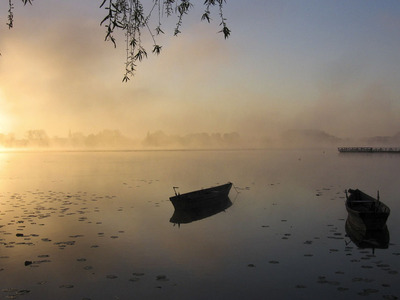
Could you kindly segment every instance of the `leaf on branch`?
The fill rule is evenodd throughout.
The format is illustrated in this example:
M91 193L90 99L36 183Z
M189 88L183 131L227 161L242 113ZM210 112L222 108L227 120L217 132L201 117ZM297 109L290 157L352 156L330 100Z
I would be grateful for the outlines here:
M152 52L158 55L160 54L162 46L158 45L154 45L153 51Z
M108 14L100 23L101 26L106 20L110 18L111 14Z
M224 26L222 30L218 32L222 32L224 34L224 38L227 39L230 35L231 32L229 28L225 26Z
M207 20L208 23L210 23L211 17L210 19L209 12L205 12L202 16L201 19L202 21Z
M114 8L115 12L120 12L118 3L113 4L115 3L111 3L111 6Z
M127 26L127 25L123 23L118 21L118 22L113 23L113 26L121 29L125 29Z
M135 56L134 54L133 60L137 61L136 60L142 61L142 60L145 56L147 59L147 54L145 50L142 48L138 50L136 54Z
M176 0L164 0L163 6L164 4L165 8L165 11L167 16L171 16L173 14L173 10L172 5L175 1Z
M113 31L109 26L105 26L108 27L107 34L106 33L105 41L111 40L111 41L114 45L115 49L116 47L116 41L114 37L112 35Z
M110 36L110 39L113 44L114 44L114 48L116 48L116 41L114 37L112 36Z
M6 24L10 30L12 27L13 29L14 14L13 15L14 6L13 2L10 0L9 1L8 18L8 22Z
M174 36L176 36L180 33L182 32L178 29L175 29L174 34Z
M155 30L157 35L161 34L160 33L164 34L164 32L159 25L158 28L157 26Z
M137 44L137 40L134 38L133 38L130 43L129 43L132 48L135 48Z

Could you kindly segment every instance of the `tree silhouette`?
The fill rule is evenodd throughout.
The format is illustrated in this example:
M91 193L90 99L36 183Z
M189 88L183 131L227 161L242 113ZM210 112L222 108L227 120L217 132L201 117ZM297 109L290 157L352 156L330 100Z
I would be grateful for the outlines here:
M115 47L117 46L115 35L118 30L123 31L125 38L126 51L125 64L125 73L123 78L123 82L127 82L134 74L136 70L136 63L147 57L147 52L145 47L142 42L142 36L146 34L150 35L153 43L152 52L157 55L161 52L162 46L157 43L156 39L159 34L164 34L162 27L162 17L175 15L178 19L175 26L174 31L175 36L179 34L181 29L184 16L189 13L193 5L192 0L103 0L99 7L106 10L106 15L100 23L106 30L105 40L112 42ZM223 12L224 5L227 0L205 0L203 4L204 8L204 12L201 17L201 20L210 23L211 19L211 10L215 7L218 11L221 29L219 32L223 34L225 39L228 38L231 32L227 25ZM14 24L14 0L9 0L8 21L7 25L11 29ZM33 0L21 0L24 5L31 4ZM149 26L154 23L157 25L154 29ZM148 3L149 9L145 10L144 5Z

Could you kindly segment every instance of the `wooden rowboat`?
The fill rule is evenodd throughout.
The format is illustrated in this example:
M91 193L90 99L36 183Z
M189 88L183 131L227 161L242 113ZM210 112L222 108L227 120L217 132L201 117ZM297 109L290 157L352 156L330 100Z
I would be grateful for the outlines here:
M349 215L349 221L354 228L365 230L381 230L386 226L386 222L389 216L390 212L390 208L379 200L379 191L376 199L357 189L356 190L350 189L346 192L346 208Z
M179 209L179 210L203 208L209 206L213 206L222 201L226 201L226 197L228 197L229 192L232 186L232 182L228 182L228 183L221 185L191 192L182 194L177 193L176 188L174 186L175 196L170 197L170 202L171 201L175 209Z

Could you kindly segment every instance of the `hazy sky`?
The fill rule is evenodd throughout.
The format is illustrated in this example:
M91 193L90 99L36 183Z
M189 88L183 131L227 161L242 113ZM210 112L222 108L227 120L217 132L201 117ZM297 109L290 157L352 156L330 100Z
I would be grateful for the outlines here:
M381 135L392 135L400 130L400 2L396 0L275 1L263 0L227 0L225 13L232 35L227 41L219 33L218 11L213 12L211 25L200 21L203 1L198 1L191 14L185 17L181 36L173 37L173 31L176 18L163 19L165 35L158 41L163 47L161 56L153 56L149 45L149 59L138 65L138 71L129 83L122 83L124 67L124 40L120 36L116 50L110 42L104 42L105 28L98 25L106 12L98 7L102 1L86 0L35 0L32 6L24 7L16 0L14 29L10 30L6 26L8 1L1 1L0 6L0 133L14 132L21 136L29 129L45 129L50 136L66 136L69 130L87 134L104 129L116 129L130 137L143 137L148 131L163 130L169 134L184 134L194 132L238 132L242 135L272 136L286 129L318 129L342 137Z

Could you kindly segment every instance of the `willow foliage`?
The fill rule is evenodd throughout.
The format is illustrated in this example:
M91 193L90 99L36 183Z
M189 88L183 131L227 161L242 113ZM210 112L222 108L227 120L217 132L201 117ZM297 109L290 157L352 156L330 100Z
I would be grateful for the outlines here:
M106 15L100 23L106 30L105 40L111 42L115 47L117 46L116 35L117 31L122 31L125 37L126 51L124 82L128 81L135 73L137 63L147 57L147 51L142 42L142 37L146 34L150 36L153 43L151 52L157 55L161 53L162 46L157 43L157 36L164 33L162 26L162 17L176 16L177 20L174 30L174 36L178 35L181 31L184 16L189 13L193 6L193 0L101 0L100 8L105 9ZM203 4L204 8L204 12L201 17L202 21L211 22L211 10L215 8L218 12L221 30L219 32L223 34L224 38L228 38L230 34L230 30L227 25L223 12L224 5L227 0L205 0ZM8 20L7 24L9 28L13 27L14 16L13 13L14 5L13 0L9 0ZM32 0L22 0L23 4L32 4ZM151 28L151 24L156 24L155 28ZM144 4L147 5L145 10Z

